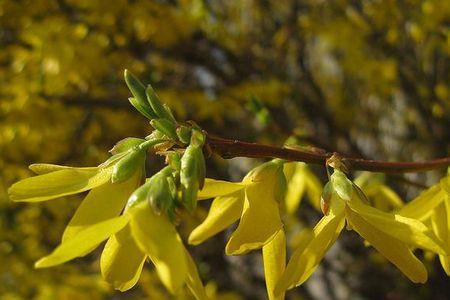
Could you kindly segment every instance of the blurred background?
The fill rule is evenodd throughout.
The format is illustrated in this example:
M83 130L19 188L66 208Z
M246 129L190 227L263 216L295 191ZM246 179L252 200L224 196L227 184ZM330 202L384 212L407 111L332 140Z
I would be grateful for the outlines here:
M395 1L245 0L241 1L57 0L0 0L0 299L170 299L148 265L137 287L126 293L116 292L100 279L98 252L55 268L34 271L33 262L57 246L64 228L80 201L82 195L36 204L15 204L8 200L7 189L12 183L31 174L26 167L35 161L80 166L96 166L108 157L107 151L120 139L130 136L143 137L151 130L147 121L128 104L130 94L123 80L123 69L128 68L146 83L151 83L180 120L194 120L210 133L218 136L281 145L292 134L302 143L358 157L391 160L419 160L449 156L450 149L450 1ZM307 284L288 293L288 299L449 299L450 282L435 258L426 260L430 278L426 285L414 285L352 233L346 231ZM212 299L265 299L265 291L260 253L239 257L225 257L223 251L228 231L205 243L191 249ZM385 178L387 182L403 199L409 199L436 182L445 170ZM224 160L212 158L207 161L209 178L239 180L257 161L249 159ZM321 216L306 202L286 226L312 225ZM194 216L186 216L180 229L184 237L204 218L208 207L206 201ZM163 165L160 158L152 157L148 166L149 174ZM324 169L313 167L313 171L324 182ZM190 299L188 293L176 299Z

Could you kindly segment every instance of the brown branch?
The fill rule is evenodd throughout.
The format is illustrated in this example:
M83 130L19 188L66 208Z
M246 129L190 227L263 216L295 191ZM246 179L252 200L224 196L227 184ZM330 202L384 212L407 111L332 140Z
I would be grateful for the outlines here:
M234 140L225 139L208 136L207 141L208 145L212 152L224 158L244 157L259 158L278 158L293 161L298 161L313 164L325 165L327 159L331 157L333 153L310 152L297 149L285 148ZM394 162L370 160L341 156L341 161L346 165L349 170L361 170L374 172L391 173L398 173L419 172L448 167L450 164L450 157L426 161L416 162Z

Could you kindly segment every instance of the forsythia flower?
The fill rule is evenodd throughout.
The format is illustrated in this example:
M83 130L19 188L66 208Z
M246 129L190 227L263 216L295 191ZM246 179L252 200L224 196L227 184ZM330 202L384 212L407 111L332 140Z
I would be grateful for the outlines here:
M400 215L407 217L418 219L424 222L431 222L431 227L436 235L438 237L442 240L446 247L450 247L450 176L442 178L439 183L429 188L403 207L399 212ZM449 277L450 275L450 257L439 253L439 259L444 270Z
M128 178L124 181L112 183L112 177L117 164L104 163L98 167L86 168L75 168L45 164L37 164L29 167L40 175L19 181L9 189L10 198L15 201L25 201L32 202L48 200L63 196L91 190L78 208L64 232L61 243L52 253L36 262L35 267L40 268L54 266L85 255L91 252L103 242L108 239L100 260L102 277L117 289L124 291L134 286L138 280L147 257L153 263L162 282L170 292L175 293L186 284L197 299L206 299L206 295L194 262L185 248L174 226L165 214L157 215L144 199L137 199L133 192L142 181L144 157L138 157L138 161L132 164L137 166L132 173L126 170ZM121 214L127 204L125 212Z
M225 249L228 255L244 254L255 249L259 249L272 239L282 228L282 224L279 211L279 203L283 196L284 185L283 167L282 163L272 161L264 164L254 169L247 174L241 183L235 183L209 179L206 180L204 188L199 192L198 200L216 197L213 201L207 217L200 225L193 230L189 237L189 243L195 245L199 244L221 231L240 219L239 225L230 238Z
M247 174L241 183L236 183L207 179L203 189L198 196L199 200L216 197L212 203L209 213L204 222L192 231L189 238L189 243L196 245L216 234L240 219L239 225L230 238L225 249L227 255L235 255L244 254L252 250L262 248L266 282L269 299L284 299L284 294L274 296L274 288L285 267L286 247L285 235L279 212L279 204L284 195L285 181L282 162L276 161L271 161L254 169Z
M292 256L275 289L276 294L299 285L306 281L316 268L324 256L326 252L334 243L347 222L347 226L359 234L384 256L401 270L411 281L424 283L427 279L427 272L423 264L411 252L410 247L417 247L422 248L445 255L450 254L440 240L422 222L409 218L403 217L397 214L386 213L376 209L364 203L362 194L359 189L355 188L342 172L335 170L329 183L325 186L323 196L328 208L324 216L315 227L312 234L305 235L299 246Z

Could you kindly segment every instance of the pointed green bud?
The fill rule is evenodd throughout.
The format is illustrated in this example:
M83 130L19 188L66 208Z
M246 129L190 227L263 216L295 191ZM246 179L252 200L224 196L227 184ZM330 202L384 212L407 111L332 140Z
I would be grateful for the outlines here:
M112 149L109 152L113 154L116 154L127 151L136 146L146 141L144 139L129 137L130 138L126 138L116 143Z
M161 132L167 137L174 141L177 141L178 139L176 132L176 125L170 121L166 119L164 119L158 118L160 119L154 119L150 121L150 123L153 127Z
M332 197L333 191L333 186L331 182L327 182L324 187L321 196L320 203L321 209L324 215L328 215L330 206L330 202Z
M181 157L179 153L177 152L172 152L168 154L166 158L167 163L169 164L174 171L178 171L179 172L181 168Z
M148 190L149 190L151 183L152 182L148 181L142 185L133 192L129 198L126 205L125 210L125 211L147 199Z
M145 90L145 86L131 73L125 69L124 74L125 81L127 85L134 97L129 99L132 105L140 112L145 116L150 119L156 118L157 116L147 101Z
M129 150L129 151L126 155L115 164L112 172L111 179L112 183L119 183L124 181L130 178L138 169L142 167L145 160L146 155L144 151L137 149Z
M349 201L351 200L353 192L353 184L342 171L335 169L333 173L330 178L334 191L337 193L340 198L344 200Z
M177 135L180 141L185 144L189 144L191 137L192 130L188 127L183 125L180 125L176 130Z
M200 147L199 150L200 151L196 151L197 161L198 180L199 182L199 189L202 190L205 182L206 172L206 165L204 156L202 151Z
M160 100L158 96L154 90L151 85L148 85L145 91L147 99L151 107L155 113L159 118L166 119L170 121L176 125L176 121L172 114L167 108L167 106L164 106Z
M190 144L186 149L184 154L181 159L180 181L182 189L182 202L186 209L191 212L195 209L197 200L197 196L199 185L198 168L199 164L198 159L198 151L202 151L197 147Z
M167 208L171 206L172 199L168 182L166 176L154 176L151 180L149 191L146 198L149 204L153 209L155 213L159 214L167 210Z

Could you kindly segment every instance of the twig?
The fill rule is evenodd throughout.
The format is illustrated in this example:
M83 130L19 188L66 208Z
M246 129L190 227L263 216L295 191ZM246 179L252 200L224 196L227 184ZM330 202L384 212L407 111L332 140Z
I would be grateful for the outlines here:
M212 152L224 158L244 157L259 158L278 158L293 161L298 161L313 164L325 165L327 159L331 157L333 153L321 153L311 152L295 149L279 147L255 143L251 143L237 140L232 140L207 136L207 142ZM340 155L342 161L349 170L361 170L374 172L393 173L398 173L419 172L448 167L450 164L450 157L426 161L414 162L394 162L362 159L347 157Z

